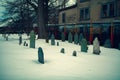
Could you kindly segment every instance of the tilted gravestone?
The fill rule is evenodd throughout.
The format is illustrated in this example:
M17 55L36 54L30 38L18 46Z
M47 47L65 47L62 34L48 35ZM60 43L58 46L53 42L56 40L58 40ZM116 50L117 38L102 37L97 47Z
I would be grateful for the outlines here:
M87 44L87 40L86 39L82 39L81 44L81 52L87 52L88 48Z
M52 34L51 39L51 45L55 45L55 39L54 34Z
M23 44L22 43L22 35L20 35L19 38L19 45Z
M65 49L63 47L60 52L63 53L65 53Z
M65 35L63 31L61 34L61 39L64 43L65 39Z
M100 44L98 40L98 38L95 38L94 42L93 40L93 54L95 54L99 55L101 51L100 50Z
M69 32L68 37L68 42L71 43L73 42L73 36L71 32Z
M43 51L41 47L39 47L38 50L38 61L43 64L44 64L44 55Z
M110 39L107 39L105 42L104 47L109 48L111 48L112 44L111 46L111 42Z
M74 56L77 56L77 52L75 51L74 50L72 55Z
M81 45L81 42L83 38L84 38L82 32L79 36L79 45Z
M74 44L78 44L78 34L76 32L74 35Z
M35 34L33 30L30 32L30 48L35 48Z

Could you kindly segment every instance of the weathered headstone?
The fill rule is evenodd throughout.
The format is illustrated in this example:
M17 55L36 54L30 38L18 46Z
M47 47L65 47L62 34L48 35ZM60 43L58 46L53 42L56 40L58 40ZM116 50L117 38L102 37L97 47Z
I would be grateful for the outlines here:
M68 37L68 42L71 43L73 42L73 36L71 32L69 32Z
M55 39L54 34L52 34L51 39L51 45L55 45Z
M82 39L81 44L81 52L87 52L88 48L87 44L87 40L86 39Z
M75 33L74 38L74 44L78 44L78 35L79 34Z
M60 52L63 53L65 53L65 49L63 47Z
M100 44L98 40L98 38L95 38L94 42L93 40L93 54L95 54L99 55L101 51L100 50Z
M83 38L84 38L82 32L79 36L79 45L81 45L81 42Z
M38 61L43 64L44 64L44 55L43 51L41 47L39 47L38 50Z
M61 34L61 39L64 43L65 39L65 35L63 31Z
M57 42L57 46L59 46L59 42Z
M109 48L111 48L111 43L110 39L107 39L105 42L104 47Z
M73 51L73 56L77 56L77 52L75 51Z
M30 32L30 48L35 48L35 34L33 30Z
M22 43L22 35L20 35L19 38L19 45L23 44Z

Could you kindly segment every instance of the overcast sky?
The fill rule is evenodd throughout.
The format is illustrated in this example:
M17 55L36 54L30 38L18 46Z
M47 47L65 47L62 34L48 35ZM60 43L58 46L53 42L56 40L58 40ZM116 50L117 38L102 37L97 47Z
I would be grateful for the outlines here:
M0 0L0 21L3 18L3 15L5 11L4 7L2 7L2 4L5 4L5 0ZM75 2L76 0L69 0L69 5L75 4ZM10 0L9 0L10 1ZM12 0L11 0L12 1Z

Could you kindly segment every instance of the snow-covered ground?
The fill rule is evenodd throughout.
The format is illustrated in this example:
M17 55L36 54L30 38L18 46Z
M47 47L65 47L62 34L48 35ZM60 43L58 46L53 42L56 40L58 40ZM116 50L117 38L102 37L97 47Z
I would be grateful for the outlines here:
M73 43L64 42L57 40L55 41L60 43L60 46L51 46L50 43L45 43L45 40L36 40L36 48L34 49L27 47L23 46L23 44L21 45L19 45L18 39L18 35L13 34L15 35L9 35L9 41L5 41L1 34L0 37L0 80L120 80L120 50L108 48L101 47L101 53L100 55L96 55L92 54L93 48L93 46L91 45L87 46L89 47L88 53L84 53L80 51L80 47L79 45L71 44ZM41 64L37 61L38 59L37 54L38 56L38 47L42 47L43 49L45 60L45 64ZM28 37L25 35L23 35L23 42L26 41L29 43ZM77 57L72 56L72 54L74 50L77 51ZM60 53L61 48L65 48L65 54Z

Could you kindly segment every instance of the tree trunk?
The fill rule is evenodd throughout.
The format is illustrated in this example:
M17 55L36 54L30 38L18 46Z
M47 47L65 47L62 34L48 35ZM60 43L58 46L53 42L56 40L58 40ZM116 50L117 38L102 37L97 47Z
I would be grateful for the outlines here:
M38 0L38 39L45 39L46 34L45 29L45 25L46 27L45 22L44 9L44 0Z

